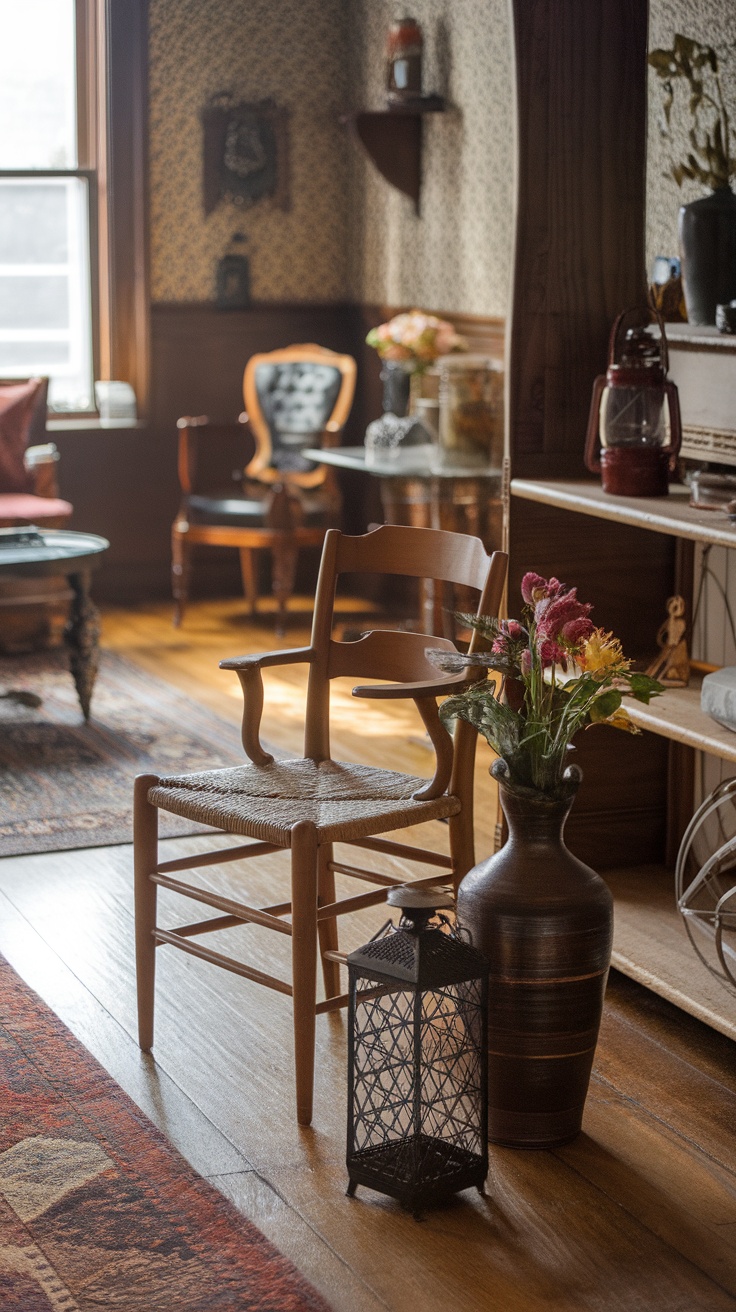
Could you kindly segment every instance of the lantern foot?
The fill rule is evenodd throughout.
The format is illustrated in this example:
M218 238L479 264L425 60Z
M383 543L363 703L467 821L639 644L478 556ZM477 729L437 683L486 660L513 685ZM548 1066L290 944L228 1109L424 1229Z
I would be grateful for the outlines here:
M351 1179L346 1190L346 1195L349 1197L354 1197L356 1192L357 1186L357 1182L352 1180Z

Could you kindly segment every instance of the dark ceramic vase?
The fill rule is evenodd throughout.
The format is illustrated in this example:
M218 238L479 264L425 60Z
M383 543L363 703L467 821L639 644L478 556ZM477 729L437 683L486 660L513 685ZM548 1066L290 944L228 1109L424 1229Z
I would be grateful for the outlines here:
M384 413L392 413L400 418L407 417L409 408L411 381L411 375L399 361L383 360L380 375L383 386L383 407Z
M701 326L715 324L716 306L736 299L736 196L728 186L717 189L709 195L682 207L679 212L679 234L682 262L683 287L689 323Z
M506 786L508 766L497 760L491 771L500 784L501 799L509 830L509 840L497 854L475 866L461 882L458 894L458 918L489 961L489 1140L514 1147L547 1148L569 1141L579 1133L599 1029L611 951L613 916L612 896L603 879L569 852L563 841L563 829L582 775L577 767L569 767L564 778L567 794L563 800L550 799L543 794L522 795Z

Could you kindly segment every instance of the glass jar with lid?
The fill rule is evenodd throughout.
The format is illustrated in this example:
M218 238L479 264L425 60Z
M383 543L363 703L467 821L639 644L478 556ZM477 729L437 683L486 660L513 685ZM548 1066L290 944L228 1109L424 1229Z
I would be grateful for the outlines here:
M489 357L480 355L458 354L441 357L437 363L440 378L439 399L439 460L442 465L466 467L489 466L501 468L503 456L503 371L500 365Z

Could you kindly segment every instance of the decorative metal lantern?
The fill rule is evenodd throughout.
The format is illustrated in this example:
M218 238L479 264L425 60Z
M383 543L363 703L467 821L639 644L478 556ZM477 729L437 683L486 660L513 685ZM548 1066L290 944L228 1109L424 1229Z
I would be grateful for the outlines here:
M674 473L681 442L681 424L677 387L667 376L668 356L664 324L660 315L656 314L660 330L659 339L652 337L641 323L628 329L621 341L625 321L633 313L641 320L642 310L627 310L617 317L611 333L607 374L596 378L593 390L586 443L585 462L590 471L602 473L603 490L614 495L635 496L667 496L670 477Z
M488 1167L487 1126L487 961L439 911L454 904L445 889L402 886L391 890L387 902L403 909L399 927L390 924L370 942L349 955L349 1073L347 1162L350 1197L360 1184L397 1198L418 1217L422 1208L442 1201L461 1190L475 1186L482 1194Z

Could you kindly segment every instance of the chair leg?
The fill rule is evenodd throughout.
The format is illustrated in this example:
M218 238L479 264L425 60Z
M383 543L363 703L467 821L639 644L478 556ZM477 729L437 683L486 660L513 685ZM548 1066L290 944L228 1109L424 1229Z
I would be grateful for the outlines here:
M449 818L449 833L450 853L453 861L452 872L453 885L456 893L460 883L464 877L475 864L475 854L472 816L462 812Z
M319 847L318 884L318 906L330 905L336 901L335 875L328 867L328 863L333 859L333 844L326 844ZM320 953L338 950L338 934L337 917L318 922ZM322 954L322 968L326 998L337 997L340 992L340 968L338 962L327 960Z
M144 774L136 777L134 793L134 859L135 881L135 924L139 1043L142 1050L149 1051L153 1043L155 968L156 945L153 935L156 924L157 886L150 878L158 863L158 809L148 802L148 791L159 782L158 776Z
M291 829L292 959L294 1031L297 1118L299 1125L308 1126L312 1120L315 1045L317 949L317 880L318 858L317 829L311 822L301 821Z
M191 574L191 548L184 535L175 526L172 532L172 589L174 601L174 612L173 621L174 627L179 627L183 620L186 606L189 596L189 589Z
M287 601L293 591L298 553L295 532L303 521L304 513L298 491L286 484L275 484L266 515L266 524L274 534L272 552L272 588L278 605L277 634L282 637L285 633Z
M250 548L240 548L240 558L241 572L244 594L248 604L251 616L255 617L257 610L257 588L254 551Z
M276 632L279 637L284 636L286 631L287 603L293 592L298 556L298 548L291 533L284 532L283 536L273 545L272 589L277 602L277 617Z

